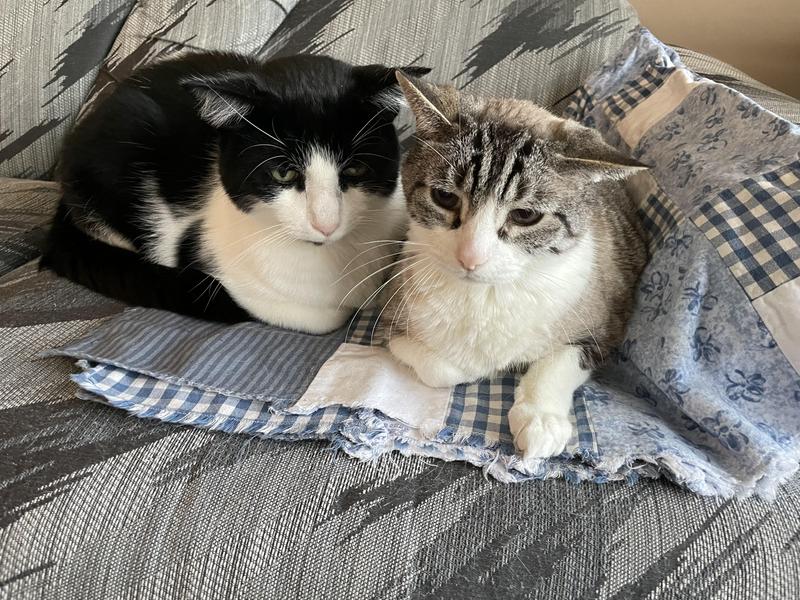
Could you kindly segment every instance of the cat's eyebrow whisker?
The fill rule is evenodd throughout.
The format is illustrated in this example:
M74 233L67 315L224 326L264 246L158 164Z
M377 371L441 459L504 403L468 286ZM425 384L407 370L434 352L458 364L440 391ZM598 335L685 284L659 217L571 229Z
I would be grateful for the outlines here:
M250 149L261 147L269 147L284 151L285 149L284 147L278 146L274 144L266 143L261 143L255 144L249 146L245 148L240 152L238 156L240 156Z
M263 165L267 163L272 160L278 159L279 158L283 158L285 159L287 157L278 156L280 157L270 157L259 163L251 170L243 180L242 183L246 182L249 177L258 169Z
M222 95L213 88L210 84L206 83L206 87L215 94L232 110L247 123L257 130L284 147L286 146L283 141L260 128L251 121L239 110Z
M393 126L393 121L388 121L390 122L379 123L373 126L361 134L356 138L354 138L353 143L355 144L359 144L363 142L364 138L368 136L372 133L384 127Z
M414 136L415 139L433 151L438 155L455 171L457 171L456 167L440 152L434 147L430 143L415 135Z
M353 150L364 144L369 140L373 138L380 139L378 135L372 136L371 134L386 126L393 126L393 122L389 122L374 126L367 131L361 136L356 140L354 140L351 144Z
M373 153L365 152L356 152L358 153L353 153L349 156L351 157L362 156L370 156L380 158L386 160L390 160L389 157Z
M355 143L359 136L369 125L371 123L386 110L386 107L383 107L369 119L367 121L359 130L353 137L353 143Z

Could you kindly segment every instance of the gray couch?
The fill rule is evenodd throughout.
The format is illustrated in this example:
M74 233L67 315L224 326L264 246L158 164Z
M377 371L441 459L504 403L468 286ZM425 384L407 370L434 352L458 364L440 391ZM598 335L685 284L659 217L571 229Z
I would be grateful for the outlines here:
M82 335L125 307L37 269L38 248L59 194L51 178L60 141L81 110L136 66L185 47L234 49L266 56L306 51L325 53L359 63L425 64L435 68L432 77L476 92L526 97L557 108L585 77L616 50L637 21L629 5L617 0L305 0L160 0L65 0L37 3L11 0L0 21L0 210L0 598L36 598L616 598L800 598L800 478L789 481L773 505L758 500L722 501L696 497L664 481L574 486L558 479L513 486L487 480L475 467L394 456L365 464L331 452L324 444L265 441L140 420L104 406L75 399L69 360L37 359L37 353ZM708 57L681 50L689 67L738 89L791 120L800 121L800 104Z

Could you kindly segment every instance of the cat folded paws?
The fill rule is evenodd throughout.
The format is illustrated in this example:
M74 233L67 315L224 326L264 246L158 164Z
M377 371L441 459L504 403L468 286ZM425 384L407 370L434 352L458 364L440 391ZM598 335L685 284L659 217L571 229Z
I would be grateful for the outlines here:
M442 359L420 343L405 336L400 336L392 339L388 345L390 352L401 362L412 368L420 380L430 387L439 388L451 387L460 383L465 383L475 379L458 367Z
M543 411L536 407L526 403L516 403L510 410L508 415L510 427L516 447L522 454L524 460L557 456L563 452L573 432L573 426L568 416Z

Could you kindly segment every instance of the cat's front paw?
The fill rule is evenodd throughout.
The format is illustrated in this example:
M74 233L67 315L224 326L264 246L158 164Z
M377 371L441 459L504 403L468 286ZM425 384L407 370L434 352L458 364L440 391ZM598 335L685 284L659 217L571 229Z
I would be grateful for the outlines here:
M510 427L516 447L522 454L524 460L557 456L563 452L573 432L573 427L569 418L560 414L545 412L530 404L518 403L511 408L508 415Z
M401 362L412 368L420 380L430 387L439 388L451 387L460 383L465 383L472 380L466 373L454 365L441 359L421 344L405 336L400 336L392 339L388 345L390 352Z

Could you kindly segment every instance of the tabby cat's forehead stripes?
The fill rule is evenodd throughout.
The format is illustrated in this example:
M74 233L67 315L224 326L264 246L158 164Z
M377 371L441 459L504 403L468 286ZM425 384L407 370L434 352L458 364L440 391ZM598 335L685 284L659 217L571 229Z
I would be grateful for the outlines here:
M519 188L518 182L513 189L513 194L508 193L513 181L521 177L525 166L525 162L532 152L532 141L528 135L521 135L513 152L509 152L506 161L506 165L501 178L503 182L498 195L498 199L508 202L513 201Z
M463 165L452 181L470 196L470 203L474 206L482 204L489 195L494 195L498 201L509 202L515 201L518 190L525 188L521 183L528 161L534 153L535 141L526 130L510 137L491 123L476 123L472 131L463 136L461 146L464 150L464 160Z
M483 148L483 133L480 127L476 131L472 145L472 173L470 194L474 196L480 184L480 178Z

